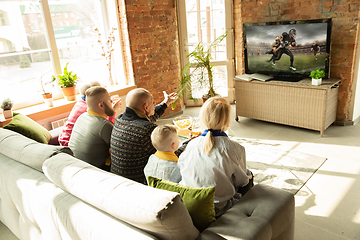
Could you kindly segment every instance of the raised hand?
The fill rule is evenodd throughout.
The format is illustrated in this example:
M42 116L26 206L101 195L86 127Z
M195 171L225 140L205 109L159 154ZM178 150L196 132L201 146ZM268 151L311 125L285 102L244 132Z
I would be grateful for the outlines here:
M167 94L166 91L163 91L164 97L164 101L167 105L168 106L172 103L178 99L178 97L177 93L173 92L174 93Z
M117 112L121 107L121 98L117 95L111 97L112 101L112 106L115 112Z

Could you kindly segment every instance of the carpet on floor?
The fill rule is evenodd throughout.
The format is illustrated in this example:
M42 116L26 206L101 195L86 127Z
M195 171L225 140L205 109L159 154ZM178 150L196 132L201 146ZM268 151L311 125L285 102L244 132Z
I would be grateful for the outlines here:
M250 139L248 138L230 137L234 140L238 142L245 147L246 153L247 167L254 173L254 183L256 184L260 183L283 189L297 195L299 191L327 159L327 158L316 156L293 150L298 143L294 142L269 140Z

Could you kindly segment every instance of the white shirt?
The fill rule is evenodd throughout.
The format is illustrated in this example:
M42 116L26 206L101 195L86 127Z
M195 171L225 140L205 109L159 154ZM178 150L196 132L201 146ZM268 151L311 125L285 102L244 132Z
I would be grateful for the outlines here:
M247 169L246 165L245 148L237 142L231 140L227 137L223 136L218 136L214 137L214 146L208 157L203 150L203 148L205 137L201 136L190 141L187 146L184 152L180 155L178 164L182 178L179 184L192 187L215 187L215 197L214 201L216 210L218 211L226 207L227 203L234 197L238 188L248 184L251 173Z
M161 152L157 151L156 153L151 155L144 169L144 173L147 181L148 176L159 178L173 182L178 183L181 179L180 171L178 167L178 162L177 164L178 159L174 153L172 152Z

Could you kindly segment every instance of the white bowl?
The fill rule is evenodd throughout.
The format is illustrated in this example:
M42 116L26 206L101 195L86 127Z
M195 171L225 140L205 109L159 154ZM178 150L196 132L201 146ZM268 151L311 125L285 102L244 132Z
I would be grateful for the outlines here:
M179 116L173 119L173 122L177 128L181 130L182 129L189 129L192 125L192 117L187 115L182 115L180 116Z

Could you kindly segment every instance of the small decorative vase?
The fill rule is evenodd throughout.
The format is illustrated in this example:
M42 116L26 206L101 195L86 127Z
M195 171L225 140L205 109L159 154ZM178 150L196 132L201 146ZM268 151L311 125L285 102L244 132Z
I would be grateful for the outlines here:
M53 102L52 93L46 93L42 95L44 99L44 101L46 105L46 106L51 107L53 107Z
M3 110L3 115L5 119L9 119L13 117L12 110Z
M322 78L318 79L316 79L312 78L312 85L321 85L322 81Z
M74 87L61 88L63 92L64 95L68 101L75 101L76 99L76 93L75 95L76 86L72 86Z

